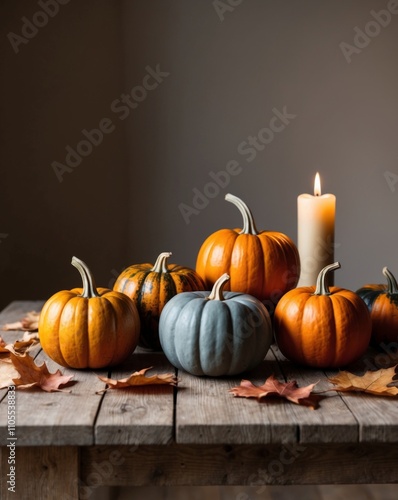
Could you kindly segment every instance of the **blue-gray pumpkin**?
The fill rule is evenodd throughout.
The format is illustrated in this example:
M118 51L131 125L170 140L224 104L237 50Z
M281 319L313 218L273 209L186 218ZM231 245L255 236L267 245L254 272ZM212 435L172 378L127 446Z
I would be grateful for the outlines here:
M228 274L223 274L214 285L212 291L183 292L173 297L165 306L160 316L159 333L161 346L168 360L176 367L197 376L224 376L235 375L254 368L264 359L272 341L272 328L269 314L265 306L257 299L251 295L234 292L223 292L223 288L229 279Z

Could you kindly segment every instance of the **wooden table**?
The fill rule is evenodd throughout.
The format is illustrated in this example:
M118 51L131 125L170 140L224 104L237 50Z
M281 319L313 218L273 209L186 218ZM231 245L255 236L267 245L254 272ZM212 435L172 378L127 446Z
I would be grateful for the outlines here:
M9 447L7 420L7 389L0 390L1 498L86 499L101 485L240 485L291 484L398 483L398 399L331 393L322 401L318 411L281 401L265 403L233 397L227 390L239 384L242 377L217 379L195 377L180 371L178 388L161 387L120 390L97 394L105 385L95 375L107 375L107 371L96 372L60 369L66 374L73 374L76 381L71 393L46 393L35 389L16 392L16 495L7 490ZM244 377L262 383L272 372L281 380L296 379L301 387L318 380L317 391L330 387L325 376L333 373L298 368L287 362L274 346L260 367ZM150 353L137 350L123 367L110 373L114 377L123 377L135 370L150 366L158 373L175 371L161 353ZM18 302L11 303L0 315L0 324L18 320L29 310L40 310L43 302ZM52 372L58 367L37 347L33 354L38 365L45 360ZM1 332L6 341L19 339L22 334L17 332ZM362 363L362 370L366 369L374 360L369 353ZM385 364L387 356L379 355L375 363Z

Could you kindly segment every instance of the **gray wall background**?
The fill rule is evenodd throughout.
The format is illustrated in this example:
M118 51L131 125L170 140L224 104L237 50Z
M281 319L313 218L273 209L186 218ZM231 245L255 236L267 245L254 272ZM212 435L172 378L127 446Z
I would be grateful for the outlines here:
M87 0L61 5L58 13L15 53L7 36L11 32L21 35L23 15L31 20L40 7L36 1L0 1L0 160L1 182L0 209L0 243L1 307L16 299L48 298L53 292L79 285L78 272L69 265L73 254L88 262L99 284L108 286L121 269L132 263L154 261L158 253L172 250L174 262L194 266L198 249L207 235L223 227L239 227L241 220L237 210L223 199L228 191L244 199L252 209L259 229L280 230L297 240L296 201L298 194L311 191L316 170L320 170L324 190L337 196L336 257L343 263L335 284L355 289L366 282L382 282L381 268L386 265L398 275L398 181L398 98L398 15L393 15L390 23L347 63L339 43L354 43L355 27L363 29L372 19L371 10L387 9L387 0L288 1L245 0L226 11L221 20L211 0ZM65 162L67 144L74 147L83 139L82 130L97 128L101 118L110 118L116 128L70 173L65 174L60 184L50 164L54 161ZM229 160L237 160L242 171L187 224L180 213L179 203L191 205L195 188L201 191L210 180L210 172L224 170ZM249 162L238 151L238 145L270 123L274 108L283 109L298 116ZM111 109L111 104L143 81L149 66L170 73L125 119Z

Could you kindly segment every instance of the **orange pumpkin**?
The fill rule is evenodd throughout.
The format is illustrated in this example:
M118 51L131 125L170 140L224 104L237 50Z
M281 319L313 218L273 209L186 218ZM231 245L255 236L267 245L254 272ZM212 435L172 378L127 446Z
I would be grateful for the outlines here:
M137 308L140 315L141 323L140 345L155 350L162 350L159 338L158 328L160 315L164 306L172 297L181 292L205 290L204 283L198 274L191 268L173 264L167 264L168 258L172 255L169 251L159 255L154 265L147 263L129 266L119 276L114 286L114 290L125 294L132 299Z
M358 360L364 353L369 345L371 333L371 320L369 312L364 302L356 293L342 288L334 287L329 288L325 280L328 272L341 267L338 262L322 268L318 276L316 287L300 287L292 290L282 297L275 310L274 323L276 341L282 353L289 359L300 364L318 368L336 368L345 366Z
M73 256L72 263L80 272L83 282L83 288L75 288L71 290L60 291L47 300L40 314L39 321L39 335L42 348L49 357L62 366L80 369L87 368L97 369L120 364L133 352L138 343L140 323L138 312L133 302L123 294L104 288L96 288L93 276L85 263Z
M387 280L387 285L379 284L374 284L366 285L358 290L357 293L364 301L370 311L372 322L372 342L377 345L386 342L397 342L398 338L398 287L397 282L393 274L385 266L382 271Z
M243 229L222 229L210 235L203 243L197 256L196 270L205 282L207 289L211 289L220 275L226 273L231 277L227 289L252 295L258 299L276 304L281 296L296 286L300 275L300 263L298 251L292 240L283 233L272 231L257 231L252 214L244 202L235 196L228 194L224 198L237 206L243 217Z

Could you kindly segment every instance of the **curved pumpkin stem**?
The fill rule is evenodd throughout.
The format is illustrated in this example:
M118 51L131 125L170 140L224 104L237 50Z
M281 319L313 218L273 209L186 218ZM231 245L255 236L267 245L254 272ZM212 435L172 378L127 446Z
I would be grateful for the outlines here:
M225 200L230 202L234 204L240 211L243 217L243 227L239 234L248 234L255 235L260 234L256 228L254 220L251 212L247 205L239 198L229 193L225 195Z
M332 271L340 268L341 266L339 262L334 263L324 267L320 272L317 278L316 288L314 294L315 295L330 295L330 292L328 284L326 282L326 277L328 273Z
M393 274L389 271L387 267L384 267L382 272L387 279L388 284L387 293L389 295L398 294L398 285L396 280Z
M223 301L224 299L223 293L223 289L226 283L230 280L230 276L226 273L224 273L214 284L211 292L209 296L208 295L208 300L216 300Z
M152 272L164 273L168 272L167 263L168 258L173 254L170 252L163 252L158 256L156 261L151 271Z
M80 297L87 298L99 297L100 296L98 292L96 287L94 278L91 272L85 263L79 259L75 257L73 257L71 262L73 266L77 268L82 278L83 284L83 291Z

